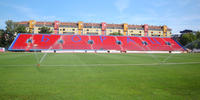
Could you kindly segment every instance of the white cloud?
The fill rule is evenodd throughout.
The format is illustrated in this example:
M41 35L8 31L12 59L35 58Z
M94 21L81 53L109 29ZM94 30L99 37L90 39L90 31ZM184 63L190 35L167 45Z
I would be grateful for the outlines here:
M185 6L190 5L188 4L192 1L190 0L178 0L178 4L181 6Z
M141 25L141 24L158 25L166 25L170 28L172 29L172 33L178 33L183 30L185 29L200 30L200 24L196 23L196 24L194 23L200 21L200 15L197 14L185 16L174 16L168 15L170 16L154 15L156 16L152 15L132 15L124 14L119 16L115 18L112 18L117 21L121 21L118 23L128 22L126 23L132 24L136 24Z
M9 11L11 12L6 12L10 15L9 16L2 14L2 16L0 16L0 29L5 29L5 25L6 27L5 23L7 20L20 21L34 20L41 21L50 21L57 20L58 18L54 16L42 16L37 14L34 10L34 9L31 8L26 6L27 5L18 5L10 3L2 2L0 2L0 4L1 8L8 9L8 8L13 10ZM15 13L20 14L20 17L16 16L15 15L17 14L12 14L12 12L17 12Z
M117 0L114 5L116 6L120 13L121 13L126 9L129 7L130 0Z
M165 6L169 4L169 1L165 0L167 1L159 0L154 0L150 2L153 6L157 7L161 7Z
M16 12L17 14L21 14L21 16L19 17L13 16L15 15L11 16L1 16L0 19L0 28L4 28L5 26L5 21L9 20L18 21L24 21L31 20L44 21L48 21L57 20L57 17L53 16L42 16L37 14L34 10L34 9L31 8L26 6L27 5L20 5L9 3L4 2L0 2L0 6L6 9L9 8L10 8L14 11L11 12ZM2 15L4 15L3 13Z
M22 5L18 5L9 3L5 3L1 2L0 5L2 6L11 8L24 15L30 18L35 17L33 16L37 16L37 14L33 11L34 10L30 8Z

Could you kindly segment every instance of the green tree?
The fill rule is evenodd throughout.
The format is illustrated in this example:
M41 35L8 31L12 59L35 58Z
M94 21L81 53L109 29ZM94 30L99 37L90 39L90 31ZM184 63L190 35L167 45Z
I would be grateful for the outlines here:
M4 44L5 44L4 47L7 48L8 48L14 39L16 35L17 27L18 25L14 22L12 20L8 20L7 22L6 20L6 28L4 36L5 39Z
M9 20L5 22L6 26L6 30L0 30L0 46L3 47L8 48L13 41L15 37L17 34L18 33L26 33L27 31L25 26L21 25L20 25L16 23L11 20Z
M200 40L200 31L199 31L197 32L196 33L196 39Z
M6 33L9 34L15 34L15 33L17 29L17 24L11 20L7 20L9 21L6 21Z
M4 47L5 45L5 30L1 29L0 32L0 47Z
M192 42L196 40L196 36L192 33L185 33L187 34L182 34L180 38L180 43L181 41L182 45L187 45L187 44Z
M48 34L52 33L52 32L49 27L43 27L45 26L41 27L39 33Z
M17 26L16 31L18 33L28 33L25 26L23 25L17 24L16 28Z
M200 49L200 31L199 31L197 32L196 33L197 44L196 48L199 49Z
M186 48L192 49L196 47L198 45L195 43L192 43L193 42L194 41L196 40L196 36L192 33L184 33L186 34L182 34L180 38L180 43L185 46L187 46ZM187 45L188 44L189 44L190 45ZM191 44L188 43L191 43Z

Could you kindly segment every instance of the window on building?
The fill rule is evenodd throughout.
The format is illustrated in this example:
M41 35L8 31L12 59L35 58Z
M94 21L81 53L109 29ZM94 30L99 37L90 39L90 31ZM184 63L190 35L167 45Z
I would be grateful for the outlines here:
M75 29L72 29L72 31L75 31Z
M98 35L98 33L87 32L86 34L89 35Z
M142 31L139 31L139 33L142 33Z
M141 36L141 34L131 34L131 36Z
M86 30L89 31L89 29Z
M65 31L65 29L62 30Z

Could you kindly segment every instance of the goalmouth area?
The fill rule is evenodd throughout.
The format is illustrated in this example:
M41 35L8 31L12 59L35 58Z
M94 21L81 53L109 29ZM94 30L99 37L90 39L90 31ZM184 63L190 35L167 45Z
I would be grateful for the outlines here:
M60 99L69 100L156 100L196 100L200 98L200 61L199 63L200 53L162 54L128 54L98 53L44 53L34 52L30 53L24 52L7 52L3 53L0 53L0 100L62 100ZM40 62L40 66L36 65Z

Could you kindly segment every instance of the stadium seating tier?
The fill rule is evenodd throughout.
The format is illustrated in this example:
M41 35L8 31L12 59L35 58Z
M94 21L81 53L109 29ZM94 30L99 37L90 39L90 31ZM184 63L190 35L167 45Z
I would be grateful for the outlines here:
M100 36L80 35L66 35L38 34L18 34L17 36L9 48L9 50L109 50L130 51L183 51L184 49L181 45L174 40L170 38L154 37L144 37L124 36Z

